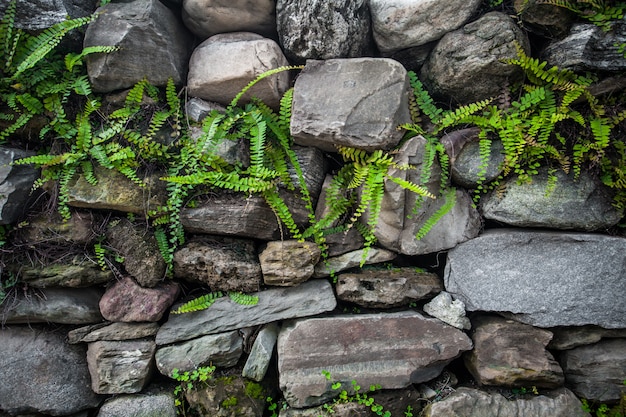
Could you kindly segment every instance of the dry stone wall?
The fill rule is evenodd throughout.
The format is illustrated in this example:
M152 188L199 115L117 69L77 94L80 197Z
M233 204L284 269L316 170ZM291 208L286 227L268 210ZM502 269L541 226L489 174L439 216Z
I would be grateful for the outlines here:
M29 196L28 191L39 172L9 163L28 154L24 149L3 148L0 154L1 224L13 227L9 243L28 256L3 259L3 274L19 277L0 306L0 416L176 416L173 374L214 364L219 380L187 395L186 400L199 416L267 416L265 397L281 403L280 417L318 416L338 394L332 382L381 385L375 400L400 417L409 407L427 417L472 416L493 417L588 416L580 401L624 402L626 374L626 237L614 228L625 214L612 206L612 193L589 171L576 180L561 173L555 189L543 170L530 185L510 181L499 193L486 194L476 206L471 197L481 162L475 129L441 134L450 158L455 204L424 238L415 237L422 224L446 203L444 196L426 203L414 214L417 196L388 181L375 234L379 243L366 253L357 230L328 236L328 260L322 261L317 246L289 239L263 197L214 193L183 209L181 217L188 241L174 253L173 278L165 278L166 267L144 214L165 201L165 185L157 172L147 175L144 189L110 170L98 170L97 188L78 176L69 182L71 217L67 222L40 207L50 190ZM559 66L603 72L617 95L626 84L621 76L626 60L606 44L625 42L626 16L609 34L553 6L532 4L513 19L510 1L494 10L481 1L281 0L133 0L107 3L84 35L84 46L116 45L120 50L88 60L90 83L111 100L145 77L159 87L170 78L185 89L190 124L200 121L211 109L223 109L240 89L262 72L289 64L306 64L298 76L285 71L256 85L243 100L256 96L276 108L283 93L294 85L291 133L318 213L323 213L328 176L337 166L336 145L392 151L396 162L411 164L416 170L393 172L405 180L418 180L427 142L421 135L404 141L398 125L410 122L408 69L415 71L435 97L454 104L486 99L523 76L519 69L502 61L516 56L516 47ZM85 15L69 1L18 0L18 26L36 30L55 24L61 15ZM181 303L209 291L242 291L259 297L256 304L244 305L222 296L207 310L178 315L170 312ZM96 243L103 244L123 262L110 262L104 271L84 250ZM293 192L281 191L298 224L307 224L307 210ZM246 162L249 151L241 141L219 150L229 160ZM366 406L338 403L335 415L372 415ZM436 164L426 188L435 194L441 183L441 169ZM501 154L496 142L489 177L498 177ZM34 8L47 11L38 20L28 11ZM44 250L52 265L38 262Z

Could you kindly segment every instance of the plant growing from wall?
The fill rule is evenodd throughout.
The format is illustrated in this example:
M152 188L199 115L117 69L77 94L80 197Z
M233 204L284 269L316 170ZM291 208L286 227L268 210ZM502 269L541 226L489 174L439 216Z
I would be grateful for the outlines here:
M171 377L178 382L174 389L173 393L175 397L175 404L178 415L186 415L185 398L185 393L204 387L208 386L213 378L213 374L215 371L215 366L202 366L190 371L186 371L182 372L178 369L173 369Z
M204 310L208 308L218 299L225 295L220 291L216 291L200 296L185 303L170 312L173 314L180 314ZM238 304L248 306L257 304L259 300L259 296L230 291L228 295L230 299Z

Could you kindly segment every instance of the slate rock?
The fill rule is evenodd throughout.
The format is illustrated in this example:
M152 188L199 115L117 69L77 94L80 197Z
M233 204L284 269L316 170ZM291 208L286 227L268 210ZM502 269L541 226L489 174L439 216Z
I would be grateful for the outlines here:
M549 349L558 350L566 350L581 346L593 344L605 338L626 338L626 329L606 329L596 326L582 326L578 327L558 327L549 329L553 333L553 337L548 346Z
M97 0L87 0L83 1L69 0L18 0L16 3L16 17L14 23L15 27L29 31L39 31L50 27L61 22L65 21L68 17L73 18L88 16L97 8ZM10 2L4 2L0 4L0 16L4 16L7 7Z
M218 103L206 101L195 97L193 97L186 101L185 106L186 113L189 118L196 122L200 122L213 111L224 112L227 108Z
M373 35L379 50L384 53L388 53L412 47L423 45L439 39L447 33L460 27L473 15L480 5L480 0L463 1L457 0L447 0L434 2L426 0L407 2L403 0L370 0L370 8L372 17Z
M98 394L130 394L139 392L146 387L153 372L156 346L153 340L145 339L141 340L119 341L100 341L89 343L87 351L87 361L91 379L91 389Z
M552 337L552 333L547 330L537 328L517 322L494 316L480 316L472 319L473 331L471 335L475 348L464 356L466 367L480 385L487 385L509 387L524 387L535 386L541 388L553 389L562 386L564 381L563 372L556 359L545 349Z
M626 286L622 271L626 253L626 239L596 234L507 229L493 229L449 251L443 284L449 293L464 302L468 311L486 311L507 312L518 321L540 327L596 325L607 328L626 328L626 306L623 301Z
M403 134L395 128L399 125L410 121L408 106L408 79L406 71L398 62L384 58L345 58L347 59L309 60L297 78L294 88L291 124L291 133L296 144L317 147L325 151L336 152L336 145L353 147L370 151L378 149L389 149L397 145Z
M106 290L99 303L102 314L105 319L110 321L127 322L154 322L159 321L170 306L172 305L179 295L180 289L179 285L175 282L167 282L159 285L153 288L146 288L139 286L131 277L127 276L116 282Z
M336 306L336 302L330 282L323 280L312 280L295 287L274 288L256 293L259 298L257 305L242 305L234 302L228 297L223 297L216 300L209 309L180 315L170 315L168 321L163 324L157 334L156 341L158 345L164 345L195 338L199 336L224 332L287 319L314 315L333 310Z
M99 322L103 320L98 304L103 292L96 287L84 288L55 288L36 289L32 292L19 294L15 299L10 301L7 299L0 310L0 317L3 323L43 323L76 324L84 325Z
M79 288L92 286L108 282L114 278L113 273L109 270L104 270L91 259L84 254L75 256L70 259L58 261L51 265L42 266L38 265L32 266L21 263L9 265L9 269L19 272L20 279L29 284L29 286L38 288L59 287Z
M25 213L30 197L30 192L35 181L39 176L39 170L27 165L12 165L13 162L19 159L28 157L34 154L31 152L19 149L4 147L0 147L0 225L7 225L16 222Z
M159 324L153 322L147 323L129 323L116 322L112 323L101 323L83 327L69 331L67 339L68 343L73 344L100 341L115 341L139 339L155 336L158 330Z
M275 10L276 0L182 0L182 17L186 27L202 40L217 34L233 32L253 32L268 37L276 37L276 15Z
M177 410L175 404L175 399L173 393L162 390L149 390L138 394L128 394L118 395L109 399L102 404L96 417L117 417L121 416L138 417L177 417Z
M170 77L177 86L185 83L192 43L192 37L177 16L158 0L134 0L127 2L111 2L98 9L98 18L90 24L85 34L84 47L103 45L118 46L119 50L105 54L92 54L87 56L87 68L90 81L95 92L104 93L133 87L136 83L145 78L154 86L165 86Z
M177 278L209 286L212 291L234 291L249 292L258 291L262 280L262 272L254 242L250 240L228 238L210 237L202 238L196 237L177 250L174 255L174 274Z
M579 396L600 403L617 402L626 394L626 389L623 383L626 366L626 338L602 340L595 344L577 347L573 349L565 351L560 354L560 360L565 376L565 385Z
M167 376L171 376L175 368L182 372L191 371L199 367L211 365L222 368L227 368L236 365L243 351L243 339L237 330L228 332L204 336L181 343L164 347L160 347L156 352L156 364L160 373Z
M31 413L42 413L55 416L68 415L98 406L101 400L90 388L90 378L85 357L85 347L67 345L64 332L49 330L45 328L29 326L7 326L0 329L0 367L0 380L4 381L0 386L0 409L12 415Z
M262 417L266 404L265 399L268 392L258 383L246 380L242 377L237 375L222 377L214 379L211 384L205 387L185 392L185 397L191 408L199 415L217 417L236 417L240 416L253 417Z
M522 398L510 400L501 394L496 392L492 393L473 388L459 387L452 394L440 401L430 403L425 409L422 415L426 417L542 417L546 416L557 417L590 417L589 413L583 411L582 404L578 398L569 390L562 388L540 395L531 397L530 399Z
M289 59L296 62L303 62L309 59L315 59L322 60L336 58L351 58L371 55L373 51L373 42L368 2L363 0L346 0L331 2L320 0L300 0L294 1L278 0L276 4L277 29L280 43Z
M343 273L338 276L336 285L337 299L353 303L364 307L375 308L390 308L408 305L412 302L430 298L443 290L442 280L435 274L407 267L387 269L364 269L355 273Z
M552 184L547 169L540 169L538 174L534 175L530 184L518 184L516 178L504 180L499 188L481 198L481 211L485 218L514 226L525 227L537 227L568 230L591 231L608 229L618 223L624 214L623 210L619 210L613 206L615 192L603 184L598 177L587 171L582 171L576 180L573 173L567 174L560 170L554 172L557 182Z
M274 347L275 347L280 329L279 325L275 323L269 323L260 330L253 344L246 362L242 371L242 376L255 381L260 382L263 380L269 367L270 362L273 356Z
M504 84L522 80L523 71L517 66L502 61L506 59L514 59L518 57L516 45L520 45L527 53L531 52L527 36L508 15L498 12L491 12L482 16L477 20L466 25L461 29L446 34L438 43L421 69L420 77L431 94L442 97L452 98L462 105L497 96L501 91Z
M277 347L280 389L290 406L298 408L318 405L337 395L332 389L331 384L320 371L325 370L331 373L332 379L348 389L353 379L358 377L358 383L364 387L379 383L383 389L404 388L413 383L423 382L436 377L447 363L460 356L462 352L471 349L472 343L464 333L437 320L426 318L415 312L371 314L300 319L284 324L279 335Z
M313 275L315 266L320 259L321 251L319 247L313 242L302 242L295 240L278 241L268 242L265 247L261 250L258 257L263 275L263 280L266 285L291 286L297 285L307 280Z
M466 316L465 306L461 300L453 300L449 293L443 291L429 302L425 304L423 308L426 313L441 320L450 325L459 329L469 330L471 326L470 320Z
M361 262L365 265L369 265L391 261L397 257L397 254L388 250L372 247L367 250L361 249L349 252L332 258L328 258L323 262L318 263L315 268L313 278L323 278L339 272L360 266Z
M279 45L273 40L254 33L246 32L237 32L211 36L195 48L189 62L189 71L187 82L189 95L228 106L234 98L247 84L266 71L289 65ZM263 79L255 84L241 99L239 104L244 105L253 97L257 97L272 108L278 108L281 96L290 86L290 75L287 70ZM220 65L216 63L228 62L230 65Z

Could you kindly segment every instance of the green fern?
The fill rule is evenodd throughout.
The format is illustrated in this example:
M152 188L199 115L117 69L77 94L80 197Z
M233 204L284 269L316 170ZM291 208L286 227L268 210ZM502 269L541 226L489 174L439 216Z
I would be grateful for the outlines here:
M183 304L174 310L171 311L171 314L180 314L194 312L203 310L208 309L219 297L220 299L223 295L221 291L209 293L194 299Z
M250 306L258 304L259 298L257 295L246 294L239 292L234 292L232 291L228 293L231 300L238 304L243 305Z
M427 219L416 234L416 239L420 240L424 238L441 219L455 206L456 202L456 189L451 188L444 194L445 201L443 205L431 216Z

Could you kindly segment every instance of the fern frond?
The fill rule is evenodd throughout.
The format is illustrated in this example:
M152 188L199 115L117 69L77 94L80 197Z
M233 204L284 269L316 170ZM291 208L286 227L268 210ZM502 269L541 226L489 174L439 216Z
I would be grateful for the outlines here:
M263 79L281 72L292 70L301 69L305 67L301 65L299 66L284 66L280 67L270 70L266 71L259 75L253 80L246 85L233 99L229 105L226 111L231 110L236 106L243 95L258 82Z
M437 107L430 95L421 82L414 71L409 71L408 74L409 80L417 106L430 120L434 124L439 124L443 110Z
M445 112L437 126L435 133L451 126L466 122L466 118L486 108L493 100L492 98L465 105L460 107L453 111Z
M259 298L257 295L245 294L244 293L231 291L228 295L230 299L238 304L243 305L250 306L258 304Z
M420 240L426 236L439 221L444 216L455 206L456 202L456 189L450 188L445 195L445 203L431 216L427 219L420 229L416 234L416 239Z
M185 303L176 309L171 311L171 314L180 314L187 313L204 310L208 308L219 298L223 296L222 292L215 292L209 293Z

